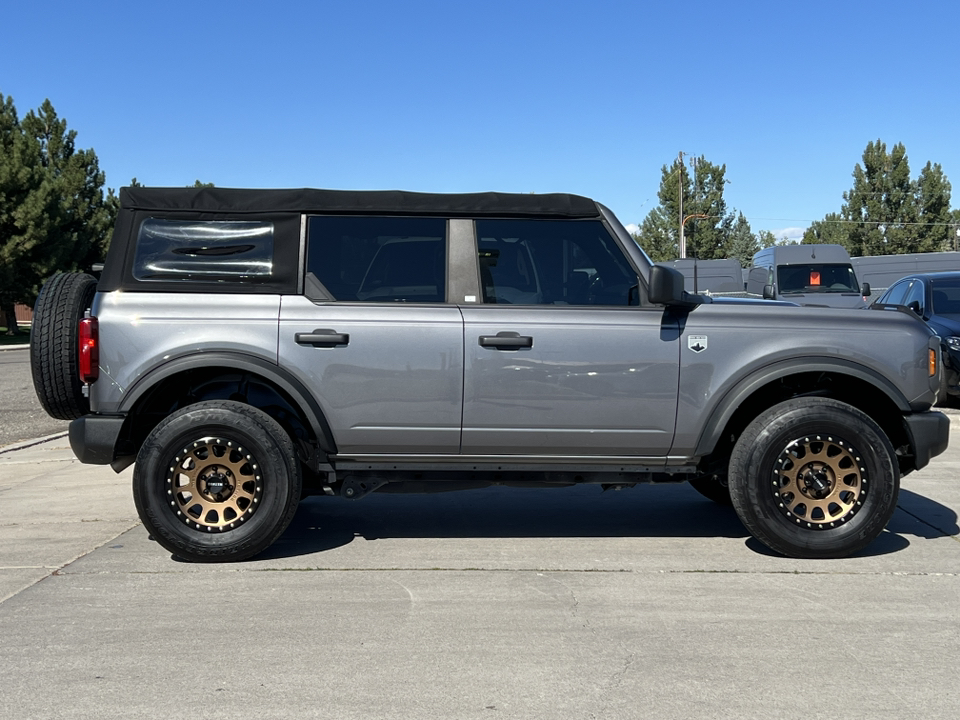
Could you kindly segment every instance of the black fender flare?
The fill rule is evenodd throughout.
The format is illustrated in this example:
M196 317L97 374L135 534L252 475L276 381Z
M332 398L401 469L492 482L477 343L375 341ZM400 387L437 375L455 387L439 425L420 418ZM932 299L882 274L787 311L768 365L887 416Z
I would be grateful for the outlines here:
M321 450L328 455L336 454L336 443L322 409L308 389L293 375L278 365L262 358L242 353L228 352L200 352L176 357L149 371L138 379L125 394L119 405L118 413L129 414L141 398L158 383L170 377L189 370L220 368L247 372L261 376L273 383L289 396L305 415L319 443Z
M913 411L908 401L894 383L879 373L858 363L840 358L818 357L807 357L782 360L760 368L738 381L732 388L725 393L709 414L709 418L701 431L695 452L695 456L702 457L712 452L733 415L743 402L760 388L771 382L790 375L814 372L829 372L843 374L863 380L879 388L903 414Z

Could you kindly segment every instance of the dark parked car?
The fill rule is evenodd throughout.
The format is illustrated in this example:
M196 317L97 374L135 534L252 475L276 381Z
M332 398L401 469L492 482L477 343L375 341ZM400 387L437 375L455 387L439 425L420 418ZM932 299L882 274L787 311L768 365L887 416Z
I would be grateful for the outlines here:
M941 339L944 371L942 377L942 387L938 400L939 404L960 405L960 317L960 272L922 273L908 276L896 282L877 300L874 306L906 306L922 318Z

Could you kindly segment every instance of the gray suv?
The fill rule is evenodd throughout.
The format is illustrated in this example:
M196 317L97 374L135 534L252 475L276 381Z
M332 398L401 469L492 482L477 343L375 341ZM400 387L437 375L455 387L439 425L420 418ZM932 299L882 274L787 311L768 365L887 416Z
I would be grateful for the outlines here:
M32 356L35 387L49 413L71 419L70 442L80 461L123 469L135 461L134 498L142 521L156 540L175 555L194 561L240 560L263 551L286 529L302 496L313 493L359 499L371 492L472 488L493 484L628 487L638 483L690 481L704 496L733 505L748 530L770 548L793 557L838 557L857 552L878 536L895 510L900 476L922 467L948 444L948 419L930 410L940 384L939 341L913 313L810 308L760 300L707 298L686 293L678 271L654 265L606 207L575 195L433 194L305 190L151 189L123 188L120 215L101 275L61 274L47 282L37 301Z

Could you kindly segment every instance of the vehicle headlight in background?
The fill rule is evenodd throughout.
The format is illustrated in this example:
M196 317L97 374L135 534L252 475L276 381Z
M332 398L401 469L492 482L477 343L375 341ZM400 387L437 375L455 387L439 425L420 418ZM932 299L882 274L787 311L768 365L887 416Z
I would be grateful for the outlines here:
M960 337L955 336L945 337L945 341L948 347L952 350L960 352Z

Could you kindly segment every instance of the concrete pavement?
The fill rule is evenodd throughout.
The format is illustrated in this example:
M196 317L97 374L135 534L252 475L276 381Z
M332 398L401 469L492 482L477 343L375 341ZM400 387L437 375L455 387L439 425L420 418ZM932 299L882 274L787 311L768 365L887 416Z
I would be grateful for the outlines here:
M0 448L0 718L303 718L722 718L955 718L960 712L960 545L957 515L960 510L960 442L925 470L905 478L899 507L886 533L856 559L802 562L774 556L748 537L732 511L704 500L685 484L602 493L597 487L544 490L493 489L426 496L373 495L358 502L311 497L278 543L256 560L237 564L195 565L179 562L150 540L135 516L129 474L77 464L63 438L19 449Z
M22 440L44 436L54 433L67 431L68 422L50 417L43 409L34 390L31 372L28 346L0 346L0 410L2 414L0 424L0 448Z

